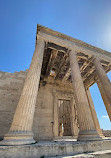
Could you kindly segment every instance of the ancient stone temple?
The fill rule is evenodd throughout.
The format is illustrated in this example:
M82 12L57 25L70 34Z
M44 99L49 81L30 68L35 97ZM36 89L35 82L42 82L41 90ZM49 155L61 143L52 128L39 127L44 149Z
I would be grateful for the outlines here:
M0 137L4 139L1 141L1 145L20 145L31 144L40 141L54 141L62 138L75 139L79 141L101 141L104 136L100 127L94 106L89 89L94 83L97 83L106 108L108 114L111 121L111 84L107 76L107 72L109 72L111 68L111 54L108 52L99 48L93 46L81 41L39 25L37 27L37 31L35 49L30 66L28 71L22 72L15 72L14 74L8 73L0 72L0 97L1 101L0 108L0 119ZM111 141L110 144L111 147Z

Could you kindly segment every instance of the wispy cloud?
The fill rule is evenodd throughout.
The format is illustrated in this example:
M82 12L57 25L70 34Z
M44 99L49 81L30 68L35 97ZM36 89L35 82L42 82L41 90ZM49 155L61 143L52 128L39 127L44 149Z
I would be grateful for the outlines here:
M102 118L109 118L107 114L106 116L102 116Z

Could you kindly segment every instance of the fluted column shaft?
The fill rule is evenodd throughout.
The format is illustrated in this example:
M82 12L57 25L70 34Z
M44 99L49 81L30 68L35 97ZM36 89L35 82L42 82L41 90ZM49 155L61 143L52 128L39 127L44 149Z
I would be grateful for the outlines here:
M98 78L99 79L102 86L109 101L110 104L111 102L111 84L104 69L103 68L100 62L100 59L98 57L94 57L93 61L96 71Z
M29 69L24 85L19 101L16 109L11 127L8 134L5 135L4 140L7 140L6 144L27 144L35 142L33 139L33 135L32 130L33 120L35 108L37 95L38 91L40 76L42 64L43 58L44 49L45 45L44 41L40 39L37 40L37 44L35 47L35 51Z
M99 122L97 116L94 105L91 95L89 88L86 89L86 94L88 99L89 105L91 112L94 123L95 127L98 132L100 136L100 137L104 137L103 133L102 135L102 130L101 130Z
M99 90L101 94L101 96L103 100L105 106L109 117L111 122L111 104L108 99L106 95L102 85L100 81L98 80L96 80L96 82L98 86Z
M79 125L79 135L78 140L96 140L100 139L100 138L95 128L94 124L89 107L89 105L86 94L84 86L81 75L79 67L76 56L76 53L72 51L70 51L69 54L70 63L71 71L72 81L74 90L74 94L75 96L77 109Z

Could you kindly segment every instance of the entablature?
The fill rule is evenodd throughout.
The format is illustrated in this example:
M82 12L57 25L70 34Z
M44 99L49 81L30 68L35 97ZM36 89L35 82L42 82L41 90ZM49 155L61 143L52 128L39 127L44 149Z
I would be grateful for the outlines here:
M110 53L106 51L81 41L68 36L52 30L48 28L38 25L37 38L42 38L46 43L46 49L45 47L43 62L41 74L41 79L43 79L47 77L52 77L56 80L59 80L72 82L71 75L70 65L69 60L68 53L71 49L72 50L76 53L78 62L80 69L81 74L83 81L86 85L91 85L95 83L94 76L95 78L95 68L92 61L93 57L99 56L101 63L103 67L106 72L110 71L111 67L111 53ZM89 83L90 79L92 81Z

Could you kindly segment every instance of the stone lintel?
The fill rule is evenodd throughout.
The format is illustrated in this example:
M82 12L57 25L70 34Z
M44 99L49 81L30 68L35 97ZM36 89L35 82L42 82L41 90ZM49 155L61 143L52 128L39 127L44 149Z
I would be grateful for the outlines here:
M103 60L111 62L111 53L100 48L98 48L89 44L86 43L82 41L71 37L56 31L54 31L46 27L39 25L37 27L37 36L42 36L46 41L54 43L63 47L65 47L69 49L76 49L76 51L85 53L87 55L91 55L89 56L96 55L98 56Z

